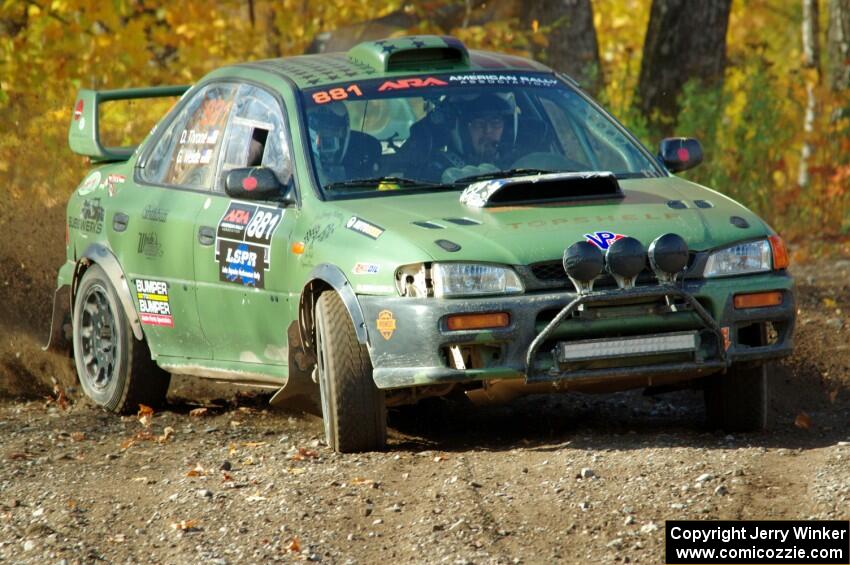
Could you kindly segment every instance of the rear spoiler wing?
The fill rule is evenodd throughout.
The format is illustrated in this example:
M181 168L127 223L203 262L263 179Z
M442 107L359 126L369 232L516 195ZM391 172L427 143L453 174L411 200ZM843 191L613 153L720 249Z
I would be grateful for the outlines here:
M75 153L90 157L92 161L103 162L127 160L135 152L136 146L114 147L105 147L100 143L99 126L99 105L104 102L122 100L181 96L189 89L190 85L166 86L99 91L86 89L79 90L75 102L69 129L68 139L70 147Z

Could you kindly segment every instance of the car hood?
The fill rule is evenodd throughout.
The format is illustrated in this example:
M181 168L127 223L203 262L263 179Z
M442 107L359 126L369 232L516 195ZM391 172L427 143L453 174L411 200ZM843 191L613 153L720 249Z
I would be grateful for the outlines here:
M565 248L575 242L593 237L600 239L600 231L635 237L646 246L659 235L671 232L681 235L692 250L700 251L771 234L770 228L748 209L717 192L676 177L661 178L620 180L625 198L612 200L478 208L469 207L460 203L458 191L422 193L340 201L334 202L344 212L378 225L394 236L403 238L425 251L435 260L470 260L514 264L526 264L560 258Z

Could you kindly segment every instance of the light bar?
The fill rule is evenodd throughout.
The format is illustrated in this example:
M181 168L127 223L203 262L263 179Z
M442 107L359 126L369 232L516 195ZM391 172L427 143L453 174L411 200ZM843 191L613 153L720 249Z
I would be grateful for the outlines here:
M570 362L667 354L693 352L697 349L697 332L680 332L667 334L623 338L611 340L607 339L600 339L558 343L555 350L556 358L559 362Z

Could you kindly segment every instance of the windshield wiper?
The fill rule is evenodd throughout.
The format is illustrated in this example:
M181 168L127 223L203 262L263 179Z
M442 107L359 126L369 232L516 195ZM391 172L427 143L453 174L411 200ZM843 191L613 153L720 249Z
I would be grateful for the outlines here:
M515 168L506 170L483 173L459 178L452 183L455 185L468 184L475 181L496 179L499 178L507 178L525 175L544 174L549 174L563 172L574 172L572 171L554 171L545 169L527 168Z
M333 190L338 188L359 187L375 187L385 183L392 184L408 188L436 188L445 186L443 184L401 177L391 176L378 177L361 179L354 179L343 181L334 182L324 186L325 189Z

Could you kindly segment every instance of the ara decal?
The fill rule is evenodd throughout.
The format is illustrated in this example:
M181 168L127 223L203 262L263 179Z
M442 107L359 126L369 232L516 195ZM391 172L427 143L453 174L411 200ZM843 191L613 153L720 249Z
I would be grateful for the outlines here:
M591 234L584 234L584 236L588 242L596 246L603 251L607 250L613 242L614 242L627 236L608 231L597 231Z
M216 235L216 260L219 266L219 277L221 281L259 288L264 288L265 273L270 268L272 237L283 217L283 210L272 207L231 202L218 224Z
M432 86L446 86L449 84L439 79L432 77L423 78L418 78L400 79L395 81L389 80L383 83L378 89L379 92L383 92L389 90L398 90L412 88L420 88Z

